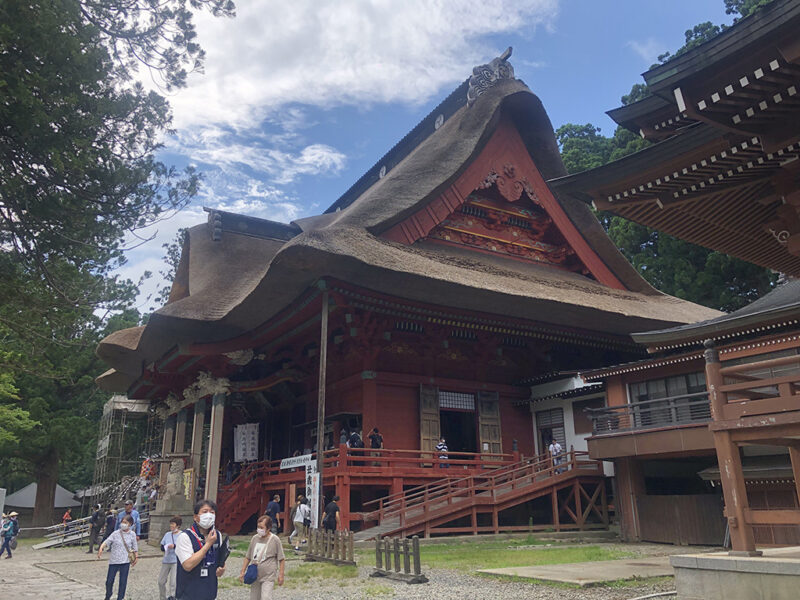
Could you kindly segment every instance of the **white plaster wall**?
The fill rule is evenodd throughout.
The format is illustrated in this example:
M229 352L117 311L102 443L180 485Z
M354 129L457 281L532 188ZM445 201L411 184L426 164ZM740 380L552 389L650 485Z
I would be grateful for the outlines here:
M558 398L539 401L531 403L533 435L536 445L536 454L544 454L548 449L540 447L541 442L538 438L536 411L548 410L561 407L563 409L566 444L565 451L569 451L571 445L577 451L588 451L587 439L592 433L580 434L575 433L573 414L573 402L599 397L606 399L604 394L600 394L583 396L579 398ZM614 476L614 467L612 462L604 460L604 471L607 477Z

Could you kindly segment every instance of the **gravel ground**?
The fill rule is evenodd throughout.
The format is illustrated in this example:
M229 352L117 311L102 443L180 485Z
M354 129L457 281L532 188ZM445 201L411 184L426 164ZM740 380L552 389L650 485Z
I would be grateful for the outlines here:
M625 600L650 593L675 589L672 581L621 589L605 588L572 589L469 575L449 570L422 568L431 581L421 585L411 585L386 579L375 579L368 576L371 571L369 566L359 567L359 577L345 580L329 580L314 579L302 584L292 583L292 571L303 562L287 552L286 586L275 591L276 600L348 600L366 598L394 598L400 600L466 600L492 598L496 600L526 599L571 600ZM35 564L40 568L61 575L72 581L93 586L101 598L108 563L90 557L75 548L36 551L21 549L14 558ZM129 577L127 600L153 600L158 597L156 580L160 566L160 554L153 548L143 547L143 556ZM241 558L231 557L218 596L219 600L247 600L250 591L233 580L241 568ZM644 544L617 546L610 546L635 551L638 556L650 556L688 551L684 548ZM50 597L55 600L60 597L56 594Z

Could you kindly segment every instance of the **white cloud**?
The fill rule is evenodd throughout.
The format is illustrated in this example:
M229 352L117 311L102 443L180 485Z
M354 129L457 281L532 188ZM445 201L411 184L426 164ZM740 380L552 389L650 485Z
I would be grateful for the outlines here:
M667 45L663 42L658 41L651 37L643 41L638 41L634 40L627 42L626 45L642 58L647 64L649 66L657 62L658 56L668 51Z
M291 102L325 107L395 101L417 103L429 99L443 84L462 80L471 67L496 55L499 48L486 46L484 35L534 30L537 26L549 27L558 13L558 0L403 0L358 0L326 2L315 0L252 0L238 3L236 19L219 19L204 15L198 18L198 40L207 52L205 73L191 75L188 88L170 98L177 128L224 123L240 130L268 118L276 118L275 110ZM289 114L278 115L279 120L293 117Z
M280 140L270 139L268 145L257 139L242 140L233 135L221 133L219 129L208 129L195 133L180 134L168 144L168 147L194 160L225 170L247 167L260 174L266 179L278 184L289 184L301 175L337 174L345 165L346 156L331 146L323 144L310 144L294 152L289 149L285 150L275 146L290 146L289 140Z

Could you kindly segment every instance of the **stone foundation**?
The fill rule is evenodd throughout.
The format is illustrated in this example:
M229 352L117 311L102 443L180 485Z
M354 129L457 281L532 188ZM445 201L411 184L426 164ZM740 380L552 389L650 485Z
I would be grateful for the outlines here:
M800 547L770 549L764 550L763 555L755 557L732 556L725 552L671 556L671 563L674 569L678 600L780 600L800 597Z
M150 512L150 524L149 529L148 544L152 546L158 547L162 537L169 529L169 519L176 515L180 515L183 521L182 529L188 528L193 521L193 506L192 502L182 497L174 497L164 500L157 500L155 509Z

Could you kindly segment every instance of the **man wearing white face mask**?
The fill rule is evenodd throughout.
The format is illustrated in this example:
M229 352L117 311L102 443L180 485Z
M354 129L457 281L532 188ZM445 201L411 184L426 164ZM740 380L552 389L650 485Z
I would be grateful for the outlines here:
M176 586L176 600L214 600L217 596L218 577L223 575L225 568L217 566L219 554L221 550L219 535L214 527L215 521L216 503L207 499L197 501L194 507L194 524L177 537L175 553L181 566L177 571Z

